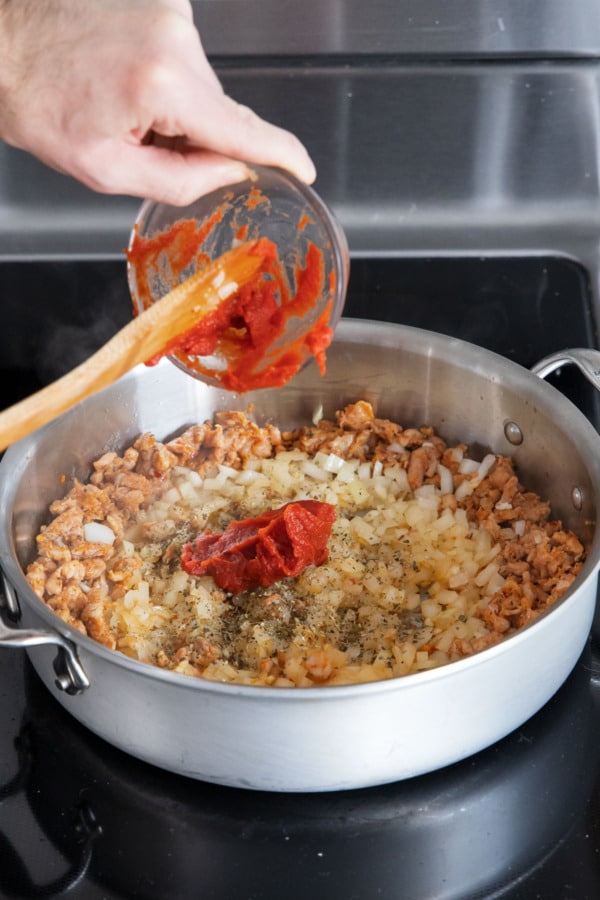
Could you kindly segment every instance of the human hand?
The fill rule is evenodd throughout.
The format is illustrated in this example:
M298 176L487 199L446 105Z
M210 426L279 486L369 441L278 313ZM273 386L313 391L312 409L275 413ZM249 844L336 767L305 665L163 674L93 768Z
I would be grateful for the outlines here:
M294 135L267 122L226 95L207 60L187 0L0 0L0 139L33 154L49 166L74 177L98 192L127 194L181 206L220 186L247 178L247 163L279 165L310 184L316 172L305 148Z

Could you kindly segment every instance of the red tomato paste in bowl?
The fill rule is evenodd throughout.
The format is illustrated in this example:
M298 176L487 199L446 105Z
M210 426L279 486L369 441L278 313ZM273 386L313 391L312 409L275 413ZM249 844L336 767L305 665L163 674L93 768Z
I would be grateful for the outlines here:
M128 250L130 284L136 312L141 312L183 280L240 241L259 240L253 251L263 255L263 265L253 280L230 293L230 285L223 285L224 299L216 311L204 317L195 328L171 342L160 356L166 355L180 367L196 377L240 394L251 389L283 386L313 357L324 374L327 350L343 307L348 273L348 253L342 231L315 193L284 172L258 169L257 182L245 183L206 196L186 210L144 203L134 229Z

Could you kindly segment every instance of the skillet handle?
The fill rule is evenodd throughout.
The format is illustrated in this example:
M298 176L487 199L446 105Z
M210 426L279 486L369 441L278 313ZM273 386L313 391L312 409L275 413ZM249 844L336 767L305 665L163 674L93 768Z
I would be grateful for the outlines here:
M566 364L575 364L594 387L600 391L600 351L588 348L571 348L550 355L542 359L531 368L531 372L543 379L557 369Z
M0 647L5 646L19 648L23 648L50 644L58 647L58 653L54 663L54 669L57 676L55 680L56 686L70 695L80 694L89 686L90 682L78 659L75 649L71 642L58 632L29 629L9 628L0 616ZM20 613L19 605L16 593L4 573L0 571L0 587L8 617L14 621L18 620Z

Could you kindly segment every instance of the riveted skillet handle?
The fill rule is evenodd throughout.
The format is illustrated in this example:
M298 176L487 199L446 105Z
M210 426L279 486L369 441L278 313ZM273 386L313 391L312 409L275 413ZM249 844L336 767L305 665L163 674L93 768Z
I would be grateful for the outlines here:
M575 364L593 386L600 391L600 352L589 348L572 348L549 355L541 360L531 368L531 372L543 379L557 369L567 364Z
M54 645L58 647L58 653L53 665L56 675L56 686L70 695L81 694L89 685L89 680L79 661L73 644L58 632L33 629L10 628L0 616L0 647L24 648L43 645ZM8 617L13 621L17 621L20 615L18 599L13 587L4 574L0 570L0 604L5 607Z

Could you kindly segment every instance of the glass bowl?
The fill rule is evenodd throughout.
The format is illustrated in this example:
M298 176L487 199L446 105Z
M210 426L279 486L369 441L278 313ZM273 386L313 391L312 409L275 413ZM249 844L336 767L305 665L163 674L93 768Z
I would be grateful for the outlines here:
M280 266L287 289L283 298L277 295L279 306L295 295L302 270L308 268L307 253L313 260L315 251L320 255L319 282L314 286L315 302L301 315L293 315L287 319L284 330L274 341L260 361L260 372L274 371L284 358L290 359L289 347L293 347L298 370L315 355L307 335L324 324L333 332L343 311L349 274L349 254L345 234L331 211L314 190L282 169L254 166L249 180L213 191L184 208L146 201L142 205L133 227L128 250L128 280L135 311L141 312L212 259L220 256L240 242L267 238L276 245ZM209 383L223 385L230 363L224 350L217 348L210 356L190 357L177 350L168 358L191 375ZM316 356L322 367L324 358Z

